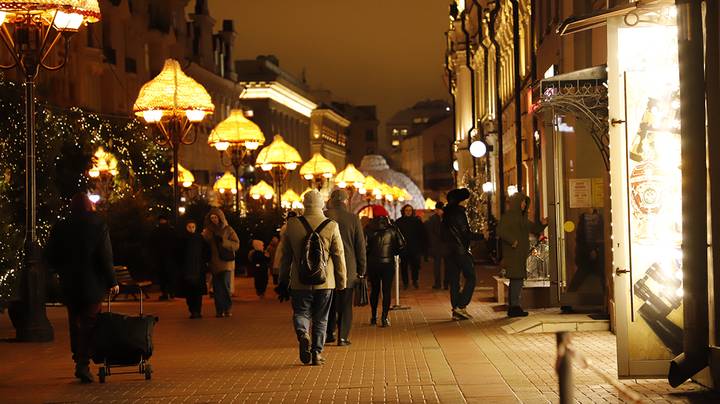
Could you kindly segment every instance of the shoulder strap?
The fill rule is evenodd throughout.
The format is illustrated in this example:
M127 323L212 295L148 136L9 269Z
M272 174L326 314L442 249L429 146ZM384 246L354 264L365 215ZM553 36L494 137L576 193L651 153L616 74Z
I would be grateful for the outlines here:
M333 221L330 219L326 219L316 228L315 232L320 233L324 228L326 226Z
M313 230L306 218L303 216L299 216L298 218L299 220L303 225L307 233L309 234L313 232Z

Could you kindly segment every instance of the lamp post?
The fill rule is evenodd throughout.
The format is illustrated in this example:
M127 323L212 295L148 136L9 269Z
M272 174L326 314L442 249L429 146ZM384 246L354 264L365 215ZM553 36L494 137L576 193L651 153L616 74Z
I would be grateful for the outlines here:
M215 182L213 186L213 190L218 192L225 197L226 196L231 195L236 197L240 192L239 184L236 176L235 176L227 170L222 177Z
M289 210L294 209L302 209L303 207L300 196L292 189L288 189L281 197L281 206L285 209Z
M261 181L254 185L250 188L249 193L252 199L256 200L260 200L262 198L265 200L271 200L275 196L275 192L272 186L268 184L262 179ZM264 201L263 204L264 207Z
M101 145L94 154L92 158L92 166L88 173L89 178L95 185L94 190L96 193L90 196L91 201L96 205L100 201L107 201L112 190L112 185L114 177L118 172L117 168L118 162L113 154L105 151Z
M295 170L302 161L298 151L284 141L281 135L275 135L272 143L260 150L255 163L258 166L264 171L269 172L273 180L274 194L276 197L276 207L279 211L281 204L280 197L283 191L283 184L286 179L289 172Z
M68 60L70 37L84 24L97 22L100 18L100 10L96 0L15 0L8 2L0 2L0 36L4 46L11 56L12 64L0 66L3 70L15 68L24 81L25 91L25 147L25 238L23 254L23 269L21 273L20 300L11 310L13 314L17 341L39 342L51 341L53 337L53 329L47 318L45 309L44 274L39 265L39 250L36 231L37 214L36 197L35 134L35 82L41 69L52 71L61 69ZM48 65L48 59L54 47L62 39L64 47L63 59L56 65Z
M240 191L239 180L240 175L239 170L241 166L247 163L253 152L259 148L265 141L265 136L259 127L254 123L245 117L244 111L236 109L231 111L229 116L215 127L208 138L208 144L219 151L222 165L226 167L233 166L235 174L235 189ZM239 212L240 208L240 192L236 192L234 208L235 212ZM229 154L229 161L224 155Z
M364 209L366 209L370 206L373 199L382 199L381 187L381 183L376 180L373 176L369 175L365 177L365 181L362 188L358 190L359 194L363 195L365 198L366 204Z
M157 142L161 145L166 146L172 149L173 169L173 216L177 226L180 187L179 180L179 150L181 145L190 145L196 141L196 131L190 131L198 124L202 122L207 115L213 113L215 108L210 96L203 86L185 74L176 60L172 59L167 59L162 70L159 75L143 85L133 107L134 113L143 119L147 124L156 126L162 135Z
M335 182L338 187L349 191L349 203L351 203L354 192L356 190L364 189L365 177L351 162L341 172L336 174Z
M328 181L337 173L337 169L332 162L324 157L319 153L315 153L310 160L303 165L300 169L300 175L305 179L309 181L311 186L315 186L320 191L326 183Z

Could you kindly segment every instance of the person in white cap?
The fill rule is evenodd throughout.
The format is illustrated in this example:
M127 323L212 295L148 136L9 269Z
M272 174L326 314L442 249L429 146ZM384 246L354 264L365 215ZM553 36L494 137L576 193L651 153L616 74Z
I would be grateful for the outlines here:
M277 290L281 301L291 298L293 313L293 321L299 344L299 355L303 364L322 365L325 361L321 354L325 343L328 317L333 291L343 291L346 287L346 271L343 246L338 224L323 215L324 202L322 196L318 191L314 190L305 194L303 202L304 206L304 215L288 220L286 230L281 241L282 249L279 283Z

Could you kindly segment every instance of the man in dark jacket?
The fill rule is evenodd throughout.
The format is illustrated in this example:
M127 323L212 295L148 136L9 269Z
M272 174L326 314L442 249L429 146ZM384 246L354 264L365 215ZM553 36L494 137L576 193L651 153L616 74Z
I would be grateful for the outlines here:
M178 265L180 276L178 280L178 296L185 296L191 319L198 319L202 317L202 297L207 293L206 278L207 263L209 259L209 252L205 242L201 235L197 231L197 224L193 219L186 221L185 230L179 239L178 248L176 255L178 258Z
M434 214L425 222L426 230L429 242L427 253L433 258L434 276L434 280L433 289L439 289L444 286L445 289L448 289L448 280L447 275L443 276L442 267L445 253L444 249L443 232L442 217L444 205L442 202L437 202L435 208Z
M169 223L168 218L161 214L158 218L158 224L152 231L149 237L149 243L151 258L154 268L156 276L160 286L161 292L160 300L167 300L171 299L174 292L174 275L176 262L174 256L176 245L176 236L175 231Z
M427 238L423 224L420 218L416 216L414 208L407 203L401 210L403 216L397 220L396 224L406 241L406 247L400 255L400 269L404 288L407 289L409 281L409 276L408 272L411 271L413 286L417 289L419 286L418 281L421 255L425 255L425 251L427 243Z
M450 191L447 196L447 201L442 218L446 251L446 273L449 283L453 319L458 320L468 319L472 317L465 308L471 301L476 281L473 258L470 249L470 241L475 240L482 240L482 235L471 231L465 209L461 204L470 197L470 191L464 187ZM462 291L459 290L460 273L465 279Z
M530 198L519 192L508 198L508 209L502 216L498 224L497 233L502 242L502 250L503 256L501 264L506 272L506 277L510 279L508 317L523 317L529 314L520 307L520 298L524 280L527 276L527 270L526 265L529 252L529 233L540 234L547 225L547 220L543 219L542 224L537 224L529 220L527 216L527 210Z
M390 307L393 279L395 275L395 257L402 252L406 245L402 234L393 223L389 221L387 212L381 205L372 205L373 218L364 229L367 241L367 257L368 273L371 289L370 297L371 313L370 325L377 325L377 308L381 290L383 297L381 322L383 328L391 325L388 316Z
M119 291L113 267L113 257L108 227L94 211L94 206L86 194L79 193L73 197L71 204L71 213L69 217L58 222L52 229L45 252L45 258L50 268L58 272L68 314L71 349L76 366L74 375L84 383L89 383L94 380L89 368L91 335L104 297L109 292L115 294Z
M334 333L336 326L338 329L338 346L350 345L349 336L352 323L352 314L354 286L358 279L364 278L366 271L366 246L364 233L358 216L348 211L348 195L345 190L337 189L330 194L329 208L326 212L326 216L338 223L343 244L347 275L347 288L334 294L329 316L326 342L334 342Z

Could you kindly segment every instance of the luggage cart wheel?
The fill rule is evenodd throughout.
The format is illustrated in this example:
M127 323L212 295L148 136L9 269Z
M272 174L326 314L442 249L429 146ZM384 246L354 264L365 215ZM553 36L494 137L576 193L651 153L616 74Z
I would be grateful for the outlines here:
M100 366L98 374L100 384L101 383L105 383L106 378L107 374L106 369L104 366Z
M145 378L146 380L150 380L152 377L152 368L150 364L145 364L144 369Z

